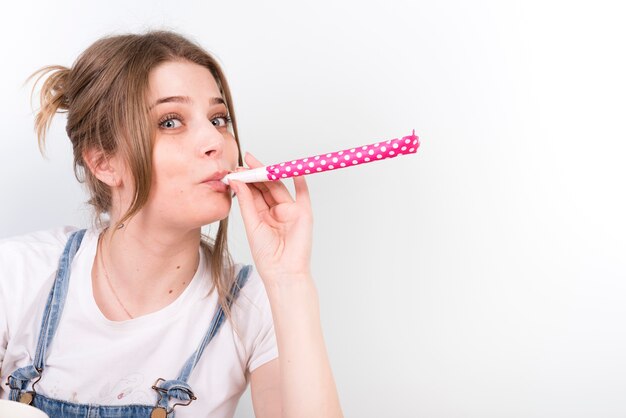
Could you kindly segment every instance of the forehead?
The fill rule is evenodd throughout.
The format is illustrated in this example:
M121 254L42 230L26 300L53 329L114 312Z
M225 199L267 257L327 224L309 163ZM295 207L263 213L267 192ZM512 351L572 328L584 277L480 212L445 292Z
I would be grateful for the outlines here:
M163 97L176 96L203 97L201 96L221 97L221 93L216 81L211 72L206 68L197 64L186 61L168 61L157 66L150 72L149 77L148 95L150 99L156 100Z

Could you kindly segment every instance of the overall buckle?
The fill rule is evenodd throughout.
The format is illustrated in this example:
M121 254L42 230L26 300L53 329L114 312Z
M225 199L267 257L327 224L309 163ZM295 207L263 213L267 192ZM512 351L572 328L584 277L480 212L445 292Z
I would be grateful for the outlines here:
M158 385L166 380L162 378L158 378L152 387L157 393L158 397L157 401L151 413L150 418L165 418L170 414L171 414L176 406L188 406L193 401L197 399L197 398L191 390L188 385L183 382L179 385L168 388L164 388ZM189 399L185 402L179 402L174 404L170 407L168 406L170 397L180 398L171 394L170 391L181 391ZM167 397L166 401L163 397Z

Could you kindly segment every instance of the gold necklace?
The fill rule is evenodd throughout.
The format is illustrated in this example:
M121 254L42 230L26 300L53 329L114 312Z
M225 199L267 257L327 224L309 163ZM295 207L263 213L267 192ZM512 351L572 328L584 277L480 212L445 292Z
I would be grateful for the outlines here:
M103 235L106 230L106 228L100 236L98 240L98 246L99 260L104 272L105 279L109 287L121 308L123 309L126 314L130 319L134 319L134 316L130 314L128 310L124 305L119 297L111 283L104 261L103 252L103 245L101 245L101 240Z

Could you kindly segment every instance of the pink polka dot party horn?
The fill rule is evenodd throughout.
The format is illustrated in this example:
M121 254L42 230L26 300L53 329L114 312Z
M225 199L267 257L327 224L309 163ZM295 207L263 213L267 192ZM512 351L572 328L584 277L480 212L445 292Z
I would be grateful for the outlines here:
M412 134L404 137L329 153L279 163L226 175L221 181L228 184L230 179L237 180L246 183L272 181L344 168L415 153L420 144L414 130Z

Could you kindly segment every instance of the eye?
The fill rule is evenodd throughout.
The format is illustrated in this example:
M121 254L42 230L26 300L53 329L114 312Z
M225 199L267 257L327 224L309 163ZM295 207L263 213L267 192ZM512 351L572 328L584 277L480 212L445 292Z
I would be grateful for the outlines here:
M182 126L182 118L179 116L175 114L171 114L164 116L159 122L159 127L166 129L173 129L178 128Z
M226 115L218 115L211 120L212 124L217 127L224 127L228 126L231 122L231 118Z

